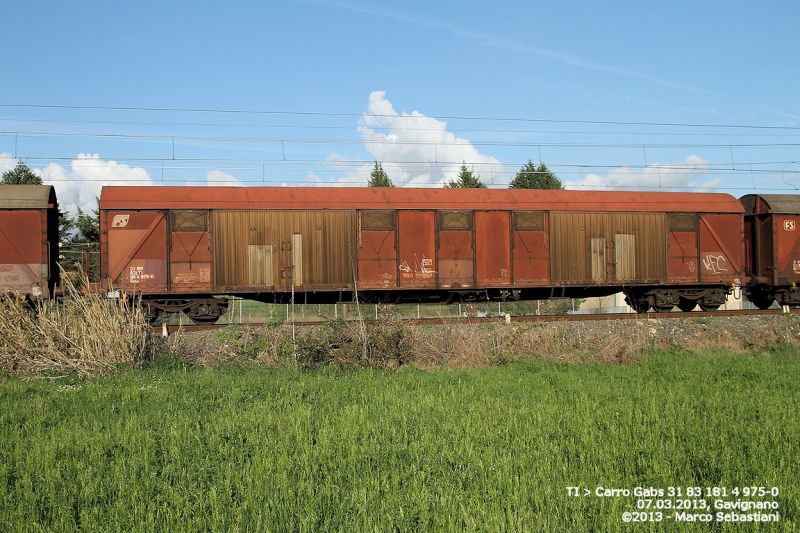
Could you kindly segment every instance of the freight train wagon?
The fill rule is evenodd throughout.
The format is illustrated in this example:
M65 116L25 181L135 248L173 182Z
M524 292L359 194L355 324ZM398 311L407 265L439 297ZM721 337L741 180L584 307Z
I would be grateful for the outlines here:
M55 188L48 185L0 185L0 294L11 293L31 299L39 299L51 297L60 278L60 271L57 264L59 252L58 245L58 207Z
M718 307L743 277L742 237L743 204L727 194L474 189L182 187L104 187L101 196L101 271L107 288L141 296L153 317L163 312L184 312L196 322L213 322L226 310L227 300L220 295L235 295L266 302L331 303L339 301L404 302L447 302L601 296L623 291L636 311Z
M780 305L800 305L800 233L800 196L796 195L745 195L740 200L745 209L744 221L745 235L743 242L745 257L745 272L748 278L746 290L748 298L753 304L762 309L768 309L776 299Z

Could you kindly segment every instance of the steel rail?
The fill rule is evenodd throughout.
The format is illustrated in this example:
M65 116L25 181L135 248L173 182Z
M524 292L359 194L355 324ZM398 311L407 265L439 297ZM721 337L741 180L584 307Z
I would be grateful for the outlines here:
M594 314L510 316L511 323L523 323L527 322L540 323L596 321L609 320L646 320L715 317L725 317L771 315L779 315L784 313L781 309L770 309L768 310L727 310L655 313L612 313ZM448 317L400 319L403 324L410 325L481 324L504 323L510 321L504 316L489 316L487 317ZM179 332L189 332L221 329L233 325L244 326L249 328L263 326L268 323L220 323L211 325L163 325L150 327L150 332L156 334L168 334ZM314 327L323 325L331 321L294 321L294 327ZM357 318L351 318L350 322L357 321ZM291 325L291 321L283 323Z

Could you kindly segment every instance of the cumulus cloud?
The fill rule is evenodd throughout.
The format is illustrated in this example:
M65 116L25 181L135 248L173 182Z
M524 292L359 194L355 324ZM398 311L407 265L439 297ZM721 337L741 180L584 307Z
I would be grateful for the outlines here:
M374 91L369 95L368 111L362 115L357 130L363 141L366 149L382 166L396 186L420 186L432 184L441 186L448 181L456 178L462 161L474 169L484 182L506 183L509 177L504 174L501 162L493 157L482 154L467 140L456 136L447 130L447 123L415 111L398 113L386 98L384 91ZM368 181L372 165L368 164L355 169L345 170L345 176L337 180L340 184L363 185ZM327 160L330 169L343 168L347 161L333 153ZM309 176L305 183L314 184L322 181L315 176ZM321 183L330 186L330 181Z
M154 180L145 169L118 163L112 160L101 159L98 154L86 154L80 153L67 167L52 162L42 169L32 169L45 183L56 187L60 207L62 211L75 215L79 206L85 213L96 208L96 200L104 185L161 185ZM188 182L193 185L226 186L242 186L242 182L231 175L219 170L211 170L207 172L205 181ZM13 168L17 162L9 153L0 153L0 173Z
M671 164L661 164L655 163L643 169L633 169L629 167L620 167L610 171L604 176L593 173L587 174L582 180L564 180L564 186L568 189L603 189L652 188L673 189L696 188L708 190L718 187L721 183L720 179L702 181L700 177L708 171L708 161L691 154L683 163Z
M11 154L3 151L0 155L0 174L1 174L13 169L17 163L16 157L15 159Z
M143 168L133 167L110 160L100 159L98 154L91 155L81 153L73 160L68 168L51 162L41 172L34 170L41 175L43 183L55 185L61 210L76 215L78 206L86 213L96 208L96 197L100 195L102 185L146 185L154 183L151 177Z
M210 186L244 186L244 184L239 180L231 175L219 170L211 170L207 172L206 179L206 184Z

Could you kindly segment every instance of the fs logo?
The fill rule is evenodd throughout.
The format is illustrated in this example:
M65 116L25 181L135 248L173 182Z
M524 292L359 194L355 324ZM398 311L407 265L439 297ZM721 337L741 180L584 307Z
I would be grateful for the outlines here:
M785 220L783 226L785 231L794 231L796 227L795 221L793 220Z

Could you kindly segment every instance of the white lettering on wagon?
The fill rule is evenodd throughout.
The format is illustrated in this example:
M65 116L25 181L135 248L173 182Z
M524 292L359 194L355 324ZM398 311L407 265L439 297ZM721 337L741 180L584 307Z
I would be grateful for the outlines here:
M141 280L145 280L155 279L155 274L146 273L143 266L131 266L129 272L129 278L131 283L137 283Z
M709 271L715 274L728 271L727 269L722 267L721 263L726 261L726 258L722 255L717 255L707 254L704 260L702 260L703 264L707 271Z

